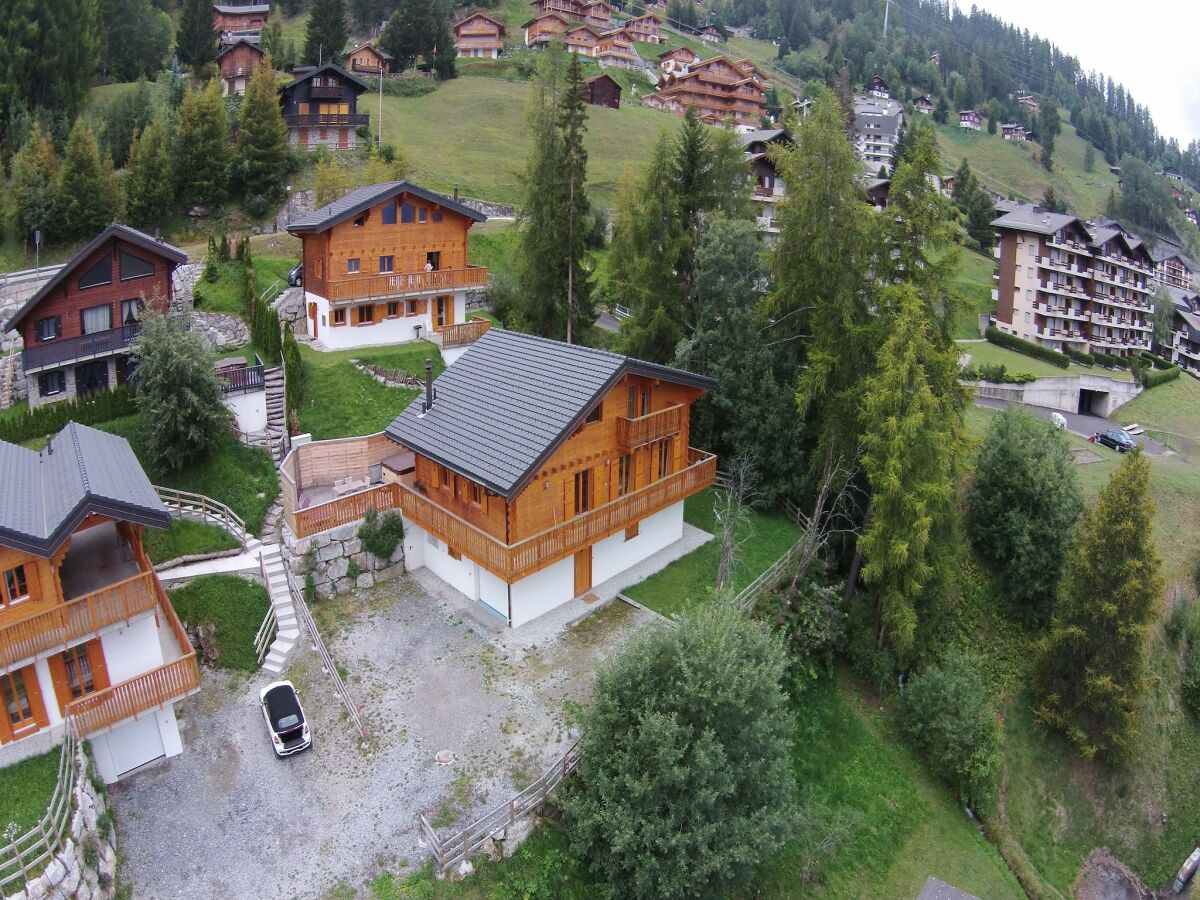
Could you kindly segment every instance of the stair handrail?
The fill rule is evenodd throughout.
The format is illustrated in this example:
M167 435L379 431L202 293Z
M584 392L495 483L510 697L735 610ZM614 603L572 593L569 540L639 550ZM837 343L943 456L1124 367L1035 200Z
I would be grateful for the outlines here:
M261 550L258 555L261 577L268 596L268 604L266 612L254 639L254 645L258 662L261 666L277 633L277 619L273 599L270 592L270 582Z
M199 505L201 515L207 522L210 515L222 529L234 535L245 549L249 536L244 520L227 505L206 495L181 489L158 486L153 486L163 504L170 510L177 509L181 518L185 512L185 507Z

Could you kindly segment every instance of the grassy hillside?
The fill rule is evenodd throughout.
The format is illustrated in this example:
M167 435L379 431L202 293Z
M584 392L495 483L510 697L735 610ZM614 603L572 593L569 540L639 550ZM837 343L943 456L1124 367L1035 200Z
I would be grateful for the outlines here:
M978 326L979 315L993 312L996 304L991 298L991 289L995 283L992 277L995 267L995 262L992 256L964 249L960 255L960 268L950 287L965 301L965 307L956 324L954 334L955 339L973 339L981 337Z

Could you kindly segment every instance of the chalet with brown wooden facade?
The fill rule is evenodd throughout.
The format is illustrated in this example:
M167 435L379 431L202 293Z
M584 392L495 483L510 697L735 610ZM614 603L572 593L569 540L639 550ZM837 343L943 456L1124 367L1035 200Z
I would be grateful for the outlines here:
M140 332L139 316L144 303L160 303L164 311L173 294L172 278L175 268L188 260L181 250L127 226L113 223L82 248L20 308L4 326L4 331L19 331L23 341L22 365L29 382L28 398L31 407L88 394L125 383L130 370L129 357L131 345Z
M563 34L564 48L569 52L587 56L596 56L600 45L600 33L596 28L586 25L581 25L569 29Z
M601 0L586 2L582 0L534 0L532 5L539 16L549 13L558 13L570 21L583 23L605 31L611 27L612 7Z
M648 14L630 18L623 26L636 41L645 43L658 44L662 42L661 27L661 20L656 16Z
M213 27L219 36L221 43L231 43L243 38L258 43L270 12L269 3L249 2L239 2L235 0L213 4Z
M596 60L602 66L615 66L622 69L640 69L642 65L642 60L633 44L633 37L624 28L618 28L612 31L607 31L600 35L600 42L596 49Z
M766 112L765 91L755 72L725 57L718 57L693 64L685 71L678 74L664 74L657 91L646 98L646 105L682 115L689 106L695 106L703 120L712 124L718 124L730 119L736 124L758 124Z
M200 688L196 655L142 545L145 527L166 528L170 521L166 511L125 439L71 422L39 452L0 442L0 688L5 712L0 718L0 765L45 751L71 726L78 737L89 738L98 771L107 783L154 760L183 751L172 705Z
M497 19L482 12L475 12L464 17L453 25L456 53L459 58L484 58L497 59L503 51L506 30L504 25Z
M225 45L218 54L217 61L222 83L223 96L244 95L251 76L266 54L256 43L244 38L239 38L232 43Z
M602 106L614 109L619 109L622 90L620 84L607 74L602 73L583 79L586 93L586 102L593 105Z
M570 25L568 18L563 14L556 12L550 12L539 15L528 21L522 26L524 34L524 42L526 47L532 49L544 49L554 35L564 34Z
M294 70L292 81L280 88L280 100L284 119L288 128L290 145L296 148L314 150L322 147L332 150L354 149L357 144L357 130L369 126L369 115L357 112L357 98L369 89L364 82L341 67L330 62L318 67L304 67Z
M487 269L467 264L467 236L471 226L487 217L453 199L403 180L363 187L291 223L288 230L302 239L303 280L308 314L308 333L331 349L412 341L423 337L439 342L446 351L465 345L484 325L466 321L466 294L487 286Z
M689 445L691 405L716 384L709 378L599 350L492 328L379 435L295 447L282 466L286 526L298 540L362 517L367 508L399 510L405 523L405 559L408 569L424 567L510 626L518 626L604 583L616 583L629 568L677 542L683 534L683 500L714 483L716 458ZM333 485L347 478L359 479L361 491L334 498Z
M680 46L659 54L659 67L662 72L668 74L682 74L687 72L690 67L700 62L700 58L691 48L684 46Z
M386 76L391 73L391 66L394 59L392 55L370 43L364 43L355 48L347 57L347 66L350 72L360 75L378 77L381 73Z

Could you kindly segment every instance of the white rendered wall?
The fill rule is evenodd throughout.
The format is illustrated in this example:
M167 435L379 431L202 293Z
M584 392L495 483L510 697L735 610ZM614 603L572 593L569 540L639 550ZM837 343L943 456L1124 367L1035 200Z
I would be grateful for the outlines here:
M164 756L168 758L179 755L183 750L173 706L171 705L162 710L151 710L109 732L94 736L91 740L93 755L100 776L109 784L117 781L122 773L114 762L113 751L109 743L110 733L127 747L131 744L136 748L140 761L135 757L133 761L139 766ZM122 771L129 771L122 766ZM125 765L130 764L127 758Z
M507 621L508 611L508 585L501 579L465 556L457 561L448 555L446 544L405 518L405 567L409 572L424 566L449 585L472 600L486 604L493 612Z
M423 314L381 319L370 325L357 326L351 324L331 326L332 318L327 299L316 294L306 292L306 301L317 305L317 338L327 349L343 349L400 343L416 340L415 324L421 326L420 335L421 339L429 339L432 331L432 311L434 307L434 296L425 297L427 312ZM460 290L453 292L456 324L466 315L465 306L466 300L465 291ZM386 311L386 304L376 304L376 315ZM404 310L405 300L399 300L400 308ZM347 308L347 320L353 316Z
M62 724L63 718L61 711L58 707L58 701L48 664L48 657L38 658L35 664L35 669L38 680L38 684L47 716L49 727L53 728Z
M684 505L682 501L641 520L639 524L639 535L626 542L623 530L600 541L593 545L592 568L592 584L598 585L670 545L682 537Z
M502 579L481 566L477 566L479 573L480 594L479 599L506 621L508 617L508 584Z
M100 636L110 682L114 684L124 681L163 665L164 661L154 616L148 615L127 625L105 632Z
M265 431L267 426L266 393L265 388L252 391L224 395L223 400L226 406L233 412L237 422L237 427L244 432L256 432Z
M572 555L513 584L510 589L512 601L512 626L516 627L529 621L574 597L574 560Z

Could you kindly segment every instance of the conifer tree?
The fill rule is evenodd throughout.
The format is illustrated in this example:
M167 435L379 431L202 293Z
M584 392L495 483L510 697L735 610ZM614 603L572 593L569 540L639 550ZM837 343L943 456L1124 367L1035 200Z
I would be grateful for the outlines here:
M1095 150L1090 140L1088 140L1085 147L1084 164L1085 172L1092 173L1095 168Z
M568 64L566 90L563 94L558 125L562 136L563 222L565 227L562 250L566 264L566 341L571 344L577 330L586 333L592 318L588 273L583 264L587 249L587 227L590 211L586 187L588 154L584 142L587 115L585 87L578 54L572 53Z
M435 30L433 34L433 46L431 64L439 80L448 80L457 77L456 63L457 51L454 41L454 37L450 22L450 13L446 2L440 2L435 13L437 18Z
M280 5L276 4L272 9L267 22L261 33L260 44L262 50L274 60L282 62L286 51L284 44L282 28L282 15Z
M44 228L44 240L58 240L65 237L54 225L54 210L56 197L55 182L60 166L50 134L35 124L23 146L13 157L6 212L15 234L23 241L32 240L36 229Z
M1157 617L1165 583L1154 541L1155 504L1149 494L1150 461L1138 449L1124 456L1095 503L1079 520L1060 587L1058 603L1034 678L1036 721L1065 735L1085 759L1096 757L1111 761L1125 760L1136 747L1138 713L1146 686L1149 633Z
M188 92L182 104L175 133L172 159L178 198L189 205L211 205L221 202L227 194L232 151L230 146L228 121L218 82L214 79L200 92Z
M163 123L157 121L150 124L134 139L127 168L128 186L127 215L133 224L143 228L160 224L169 211L174 199L172 171L166 127Z
M306 64L316 65L320 63L341 63L348 39L348 26L344 0L313 0L310 15L306 29L303 59Z
M177 54L181 63L191 68L194 74L198 75L205 66L215 61L218 51L218 36L214 28L212 5L208 0L183 0L181 15L175 41Z
M119 217L121 204L118 184L112 172L111 160L106 166L100 156L95 136L83 120L79 118L73 128L66 148L62 167L58 175L55 192L56 198L55 207L62 235L68 239L90 237Z
M290 163L287 131L276 94L271 57L267 53L252 74L242 106L235 167L236 179L243 192L245 208L253 215L263 216L284 200L284 183Z

